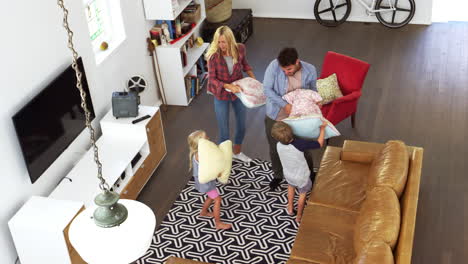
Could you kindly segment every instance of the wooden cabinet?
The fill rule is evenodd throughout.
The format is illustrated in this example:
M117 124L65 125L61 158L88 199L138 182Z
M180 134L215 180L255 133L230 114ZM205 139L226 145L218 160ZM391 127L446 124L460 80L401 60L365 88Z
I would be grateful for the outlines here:
M150 178L157 167L166 154L166 148L161 116L161 112L158 110L146 125L146 136L148 141L149 153L121 192L121 198L130 199L136 199L141 190Z
M110 110L101 121L102 136L98 139L99 155L103 168L103 175L112 190L120 194L122 199L136 199L138 195L166 154L166 148L161 113L158 107L139 106L139 116L134 118L114 118ZM98 182L96 176L96 166L94 162L91 148L66 177L72 181L63 180L51 194L51 198L83 201L87 207L94 204L94 196L99 193ZM149 114L150 118L135 124L131 122L136 119Z

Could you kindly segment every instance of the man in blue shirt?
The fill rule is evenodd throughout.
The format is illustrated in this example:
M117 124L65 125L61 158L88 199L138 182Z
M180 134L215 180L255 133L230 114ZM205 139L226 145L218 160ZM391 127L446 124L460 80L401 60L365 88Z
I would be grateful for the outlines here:
M277 152L276 146L278 141L271 136L271 130L275 122L288 117L291 111L292 106L282 99L283 95L296 89L311 89L317 91L316 85L317 73L314 66L303 61L299 60L296 48L283 48L280 52L277 58L270 63L266 70L263 83L267 99L266 106L265 129L270 151L270 155L274 177L270 184L270 189L275 190L279 185L283 178L282 165ZM313 165L311 156L307 158L311 171L313 171Z

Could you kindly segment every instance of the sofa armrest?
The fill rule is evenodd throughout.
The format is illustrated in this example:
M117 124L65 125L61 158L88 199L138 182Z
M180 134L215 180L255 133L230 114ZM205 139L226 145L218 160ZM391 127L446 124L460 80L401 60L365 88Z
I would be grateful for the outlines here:
M385 145L383 144L367 142L349 140L345 140L342 150L341 155L341 160L346 161L356 162L363 163L371 163L375 157L381 150Z

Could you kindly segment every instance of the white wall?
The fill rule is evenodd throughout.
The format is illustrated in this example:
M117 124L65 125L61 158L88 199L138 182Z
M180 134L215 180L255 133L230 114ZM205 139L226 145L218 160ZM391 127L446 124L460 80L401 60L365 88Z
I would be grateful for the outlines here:
M0 200L0 263L13 264L17 256L7 224L9 220L31 195L40 195L47 196L85 150L85 146L88 145L88 134L86 130L79 137L45 173L35 183L31 184L23 159L11 119L13 115L59 73L71 64L71 56L66 44L66 34L61 24L62 14L55 1L22 0L24 1L9 1L7 6L0 9L0 21L2 36L0 44L0 106L0 119L2 126L0 133L0 168L2 168ZM123 89L125 81L133 74L143 75L149 83L149 88L141 94L143 104L153 105L157 104L155 81L152 70L151 58L146 51L146 40L151 23L145 20L141 1L129 0L121 0L121 8L127 37L123 44L100 65L96 67L88 34L84 11L80 0L64 1L70 12L69 17L72 29L75 33L74 39L78 52L82 56L96 114L100 118L109 110L112 91ZM88 177L94 175L82 175Z
M315 1L307 0L294 0L290 1L278 0L233 0L233 8L251 8L255 17L287 18L306 19L314 19L314 15L313 10ZM416 4L416 12L411 22L414 24L431 24L432 8L432 4L433 0L415 0ZM356 0L352 0L352 10L348 20L349 21L378 22L375 16L371 17L367 16L363 7ZM371 0L363 0L369 2Z

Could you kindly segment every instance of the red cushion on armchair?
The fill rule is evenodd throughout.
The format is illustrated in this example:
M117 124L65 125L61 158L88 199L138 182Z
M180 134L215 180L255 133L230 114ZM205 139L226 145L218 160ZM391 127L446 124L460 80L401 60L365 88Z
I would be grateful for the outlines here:
M329 51L325 57L321 72L320 79L325 78L336 72L336 74L340 88L344 96L335 100L332 102L322 107L322 113L324 117L335 125L350 116L354 116L357 109L357 102L361 95L362 86L370 66L370 64L360 60L341 54ZM354 119L352 119L352 124L354 128Z

